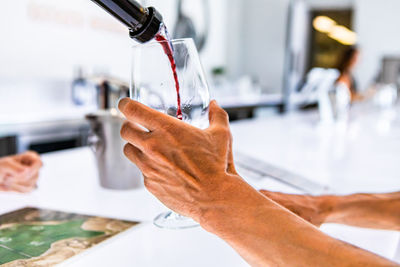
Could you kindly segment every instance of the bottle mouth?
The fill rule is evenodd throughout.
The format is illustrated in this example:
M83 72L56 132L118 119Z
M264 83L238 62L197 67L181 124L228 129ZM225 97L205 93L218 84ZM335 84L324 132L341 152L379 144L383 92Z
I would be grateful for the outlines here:
M161 14L154 8L149 6L148 11L149 9L149 15L147 20L141 29L134 31L131 29L129 33L131 38L141 43L145 43L153 39L155 36L160 30L163 22L163 18Z

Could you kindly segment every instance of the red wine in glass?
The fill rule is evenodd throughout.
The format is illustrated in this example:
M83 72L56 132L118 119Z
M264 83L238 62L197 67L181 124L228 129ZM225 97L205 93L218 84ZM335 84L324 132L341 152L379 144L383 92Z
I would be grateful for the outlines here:
M173 74L175 83L177 98L177 114L176 114L178 119L181 120L183 119L181 104L180 90L180 86L177 73L177 68L176 63L174 57L174 52L173 47L168 36L167 31L165 26L163 26L160 32L155 36L155 40L159 42L163 48L164 52L167 56L169 60Z

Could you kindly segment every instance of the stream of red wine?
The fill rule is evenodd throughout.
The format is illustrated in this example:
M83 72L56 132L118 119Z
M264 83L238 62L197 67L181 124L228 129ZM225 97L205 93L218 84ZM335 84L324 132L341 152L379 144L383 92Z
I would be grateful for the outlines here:
M177 68L174 57L174 53L172 45L169 39L166 34L164 36L162 33L158 33L155 38L160 44L162 46L165 53L167 55L170 62L175 82L176 91L177 95L177 118L180 120L184 119L183 118L181 106L180 87L180 86L177 73Z

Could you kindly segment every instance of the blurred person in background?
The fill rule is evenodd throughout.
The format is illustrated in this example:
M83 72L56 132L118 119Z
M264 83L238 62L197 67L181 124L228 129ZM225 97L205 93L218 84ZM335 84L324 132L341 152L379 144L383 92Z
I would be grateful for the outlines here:
M340 75L336 81L335 86L336 88L341 87L346 88L347 91L350 97L352 102L363 99L362 97L358 92L357 84L353 73L356 66L359 60L360 54L360 50L356 47L351 47L346 50L340 59L338 63L337 69L340 71Z
M0 158L0 191L11 191L23 193L27 193L31 191L36 188L36 184L39 177L39 173L40 169L43 165L39 155L35 152L28 151L22 154L4 157Z
M356 46L352 46L346 50L340 59L338 63L337 69L339 70L340 74L338 78L335 83L336 92L342 89L342 91L346 91L351 102L363 101L371 98L375 94L375 90L371 88L362 93L358 87L356 81L354 77L354 71L360 59L361 53L360 49Z

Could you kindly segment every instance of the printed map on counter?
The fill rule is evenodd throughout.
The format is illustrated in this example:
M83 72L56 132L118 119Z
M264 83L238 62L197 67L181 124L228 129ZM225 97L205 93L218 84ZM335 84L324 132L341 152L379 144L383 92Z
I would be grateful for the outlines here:
M32 208L25 208L0 216L0 267L28 266L53 266L62 262L120 233L121 233L138 224L139 223L106 218L89 216L55 211Z

